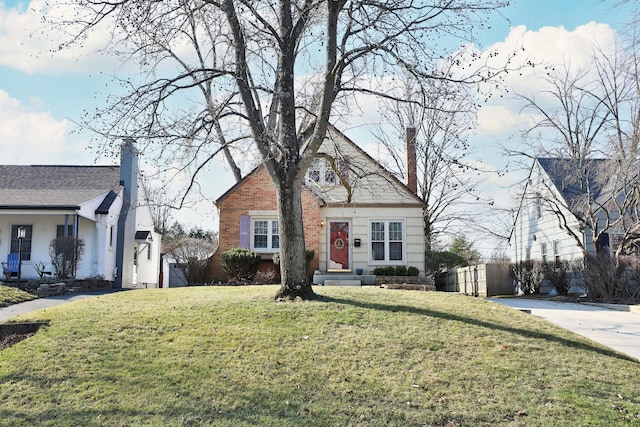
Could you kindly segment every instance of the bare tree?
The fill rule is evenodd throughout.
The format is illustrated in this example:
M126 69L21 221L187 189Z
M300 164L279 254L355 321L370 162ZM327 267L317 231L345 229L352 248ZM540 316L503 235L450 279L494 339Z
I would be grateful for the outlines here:
M470 148L467 138L475 127L476 117L476 104L466 85L456 82L435 79L420 83L408 78L402 80L398 98L405 101L387 100L381 109L381 113L393 131L392 135L382 127L377 137L390 153L397 169L406 171L407 166L404 161L405 146L398 146L403 134L415 127L416 158L418 179L417 193L424 201L423 215L425 246L427 254L432 250L433 243L438 236L450 231L453 238L453 226L472 222L473 212L461 208L471 200L467 197L472 194L477 181L474 168L469 160Z
M141 182L142 190L144 191L145 201L149 206L155 230L160 234L165 235L171 226L173 208L175 207L176 201L171 199L167 192L166 188L152 187L148 180L142 178Z
M118 39L109 48L141 61L145 75L125 81L125 96L119 96L107 111L108 136L127 136L161 144L162 154L192 166L196 175L206 163L193 164L196 155L206 150L205 161L225 150L235 140L250 134L256 149L277 190L282 282L276 298L314 298L314 293L306 278L301 200L301 187L305 173L326 135L328 124L336 107L350 103L355 95L394 97L386 88L372 85L372 76L389 76L407 71L423 81L436 78L473 84L492 78L501 71L471 51L473 57L459 59L475 64L467 74L441 74L434 65L448 53L440 39L451 36L470 40L492 10L507 4L507 0L438 0L431 2L404 0L377 1L319 0L283 0L268 2L253 0L211 0L150 2L79 0L80 14L68 23L79 37L100 24L109 25ZM205 103L189 104L192 92L210 92ZM196 43L199 47L183 55L184 47ZM228 138L222 141L217 131L218 124ZM217 146L209 144L217 134Z
M572 71L568 65L556 72L550 73L546 79L550 89L540 99L527 95L520 95L527 109L533 110L540 119L526 134L531 137L537 129L550 128L551 143L540 138L540 134L536 134L537 151L558 158L551 162L545 160L550 166L547 171L551 177L551 182L541 182L543 191L529 194L557 217L559 227L570 235L586 257L588 253L587 243L582 238L582 230L586 230L594 243L596 254L605 248L614 250L618 256L628 252L640 242L639 197L638 141L640 121L639 61L634 49L623 49L619 43L612 52L598 48L594 49L592 66L588 69ZM572 220L571 213L578 218L578 225Z

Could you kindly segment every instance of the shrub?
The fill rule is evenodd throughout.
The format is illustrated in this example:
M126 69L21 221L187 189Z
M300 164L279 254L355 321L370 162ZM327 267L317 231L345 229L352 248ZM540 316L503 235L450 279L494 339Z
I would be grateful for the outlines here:
M415 267L412 266L407 268L406 266L386 266L384 267L377 267L373 270L373 274L377 276L419 276L419 270Z
M210 281L208 266L209 259L215 251L216 246L212 241L196 237L184 237L175 238L166 244L167 251L176 261L178 265L183 271L189 285L190 284L201 284Z
M584 286L589 297L606 301L610 301L615 297L619 295L624 295L622 291L626 288L624 275L626 267L626 263L621 260L616 262L615 258L604 256L590 256L585 259L584 267L581 271Z
M395 274L395 267L389 266L387 267L377 267L373 270L373 274L377 276L394 276Z
M466 266L468 264L467 260L458 254L448 251L426 251L426 269L436 273L442 273L447 271L456 267Z
M257 271L262 257L254 251L241 248L234 248L227 251L222 252L220 260L221 260L221 266L229 276L231 280L238 281L250 281Z
M563 261L553 264L548 264L544 266L544 279L548 280L555 288L559 295L567 295L571 287L571 283L574 269L571 263Z
M276 276L276 272L270 269L271 270L261 270L256 273L253 278L253 284L271 284L279 282Z
M525 294L531 294L538 293L543 280L544 280L544 269L542 263L535 261L528 260L512 265L512 275L519 285L519 289Z
M417 277L419 274L419 270L418 268L414 266L410 266L407 270L407 275L410 276Z
M54 239L50 242L49 251L51 262L59 279L70 279L75 273L80 259L81 259L84 252L85 244L83 240L72 236L62 236Z

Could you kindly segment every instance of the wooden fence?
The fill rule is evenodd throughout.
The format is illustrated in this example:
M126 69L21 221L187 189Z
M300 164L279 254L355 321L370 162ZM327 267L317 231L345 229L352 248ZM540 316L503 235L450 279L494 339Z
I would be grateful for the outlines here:
M510 268L509 264L496 263L494 264L482 264L459 268L450 270L446 277L446 285L445 290L449 292L458 292L463 294L484 297L489 297L499 295L511 295L515 292L513 280L510 276Z

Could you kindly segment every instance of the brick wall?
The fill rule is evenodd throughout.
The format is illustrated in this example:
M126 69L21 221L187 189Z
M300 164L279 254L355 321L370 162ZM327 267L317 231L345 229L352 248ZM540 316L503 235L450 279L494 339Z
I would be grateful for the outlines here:
M239 246L240 232L240 216L249 215L249 210L277 210L276 191L265 168L260 167L223 198L217 205L219 212L220 223L219 228L219 248L211 259L209 265L212 281L227 281L227 276L220 264L220 253L230 249ZM318 256L319 256L320 209L318 201L307 191L303 189L302 197L305 239L305 243L308 250L314 250L316 254L309 267L310 273L319 268ZM267 259L261 263L261 270L273 268Z

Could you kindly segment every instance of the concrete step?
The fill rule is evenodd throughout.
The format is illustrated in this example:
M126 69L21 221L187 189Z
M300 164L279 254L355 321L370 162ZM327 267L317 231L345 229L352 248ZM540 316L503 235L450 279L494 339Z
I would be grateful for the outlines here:
M346 280L342 279L344 280L324 280L324 286L361 286L361 281L359 280Z

